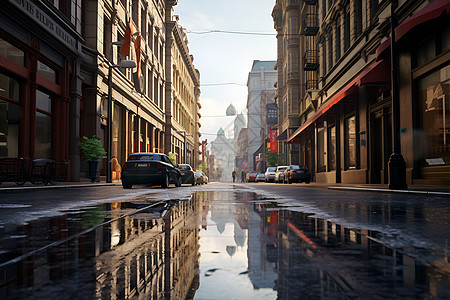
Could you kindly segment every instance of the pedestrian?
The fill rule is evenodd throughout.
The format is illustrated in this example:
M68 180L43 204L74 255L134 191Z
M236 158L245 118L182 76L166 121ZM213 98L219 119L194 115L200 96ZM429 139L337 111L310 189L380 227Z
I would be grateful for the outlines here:
M236 172L237 171L233 170L232 174L233 184L235 182L236 176Z
M246 177L245 171L242 171L241 174L241 182L244 183L245 181L245 175Z

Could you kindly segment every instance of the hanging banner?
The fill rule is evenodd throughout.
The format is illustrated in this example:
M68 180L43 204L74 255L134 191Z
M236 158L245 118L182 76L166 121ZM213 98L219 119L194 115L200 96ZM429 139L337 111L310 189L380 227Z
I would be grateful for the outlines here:
M278 123L278 111L277 104L275 103L270 103L266 105L267 116L267 121L266 121L268 125L274 125Z
M270 150L272 153L276 153L277 151L277 138L276 140L277 134L277 130L270 130Z

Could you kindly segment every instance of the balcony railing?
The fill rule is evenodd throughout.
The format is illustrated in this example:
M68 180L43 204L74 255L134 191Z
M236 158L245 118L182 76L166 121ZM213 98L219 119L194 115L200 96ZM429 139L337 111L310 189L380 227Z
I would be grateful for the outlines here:
M308 13L305 15L305 19L303 23L302 31L303 35L310 36L316 36L319 30L319 22L318 15L316 14Z
M315 71L318 69L319 65L319 58L318 51L316 50L307 50L304 56L304 70L307 71Z

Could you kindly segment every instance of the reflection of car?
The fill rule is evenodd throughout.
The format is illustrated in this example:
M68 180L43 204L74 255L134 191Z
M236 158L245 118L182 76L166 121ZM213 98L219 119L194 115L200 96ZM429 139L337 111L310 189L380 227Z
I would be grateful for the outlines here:
M284 181L285 183L300 182L310 183L311 179L311 175L310 174L307 166L303 165L291 165L285 170L284 175Z
M258 173L256 178L256 182L265 182L265 173Z
M182 176L182 180L183 184L190 184L195 185L194 171L193 171L192 167L188 164L179 164L174 166L180 170Z
M276 167L271 167L267 168L267 169L265 173L265 180L266 182L270 182L275 180L275 177Z
M284 181L284 171L289 167L287 166L278 166L276 170L275 175L274 181L275 183L279 183Z
M122 168L122 184L123 188L130 188L134 185L139 184L145 184L160 185L164 188L168 187L170 183L174 183L178 188L182 183L182 179L180 171L176 168L174 166L165 154L157 153L136 153L130 155Z
M196 171L194 172L195 184L198 185L206 183L204 181L203 173L199 171Z
M247 175L247 182L256 182L256 179L258 172L257 172L251 171L253 172L249 172Z

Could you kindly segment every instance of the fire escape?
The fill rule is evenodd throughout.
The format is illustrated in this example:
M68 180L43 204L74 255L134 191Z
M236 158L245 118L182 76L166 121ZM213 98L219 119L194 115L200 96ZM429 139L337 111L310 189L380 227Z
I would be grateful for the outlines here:
M317 71L319 67L319 52L316 45L315 38L319 30L319 22L317 10L317 0L303 0L302 19L301 33L304 37L305 45L303 61L303 69L305 72L305 79L306 91L311 90L315 90L318 88Z

